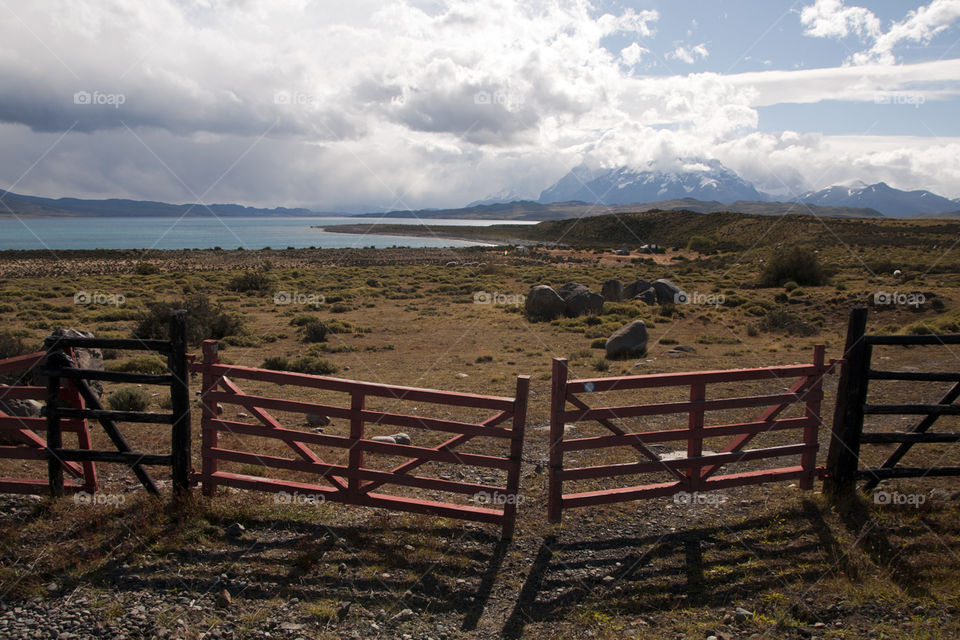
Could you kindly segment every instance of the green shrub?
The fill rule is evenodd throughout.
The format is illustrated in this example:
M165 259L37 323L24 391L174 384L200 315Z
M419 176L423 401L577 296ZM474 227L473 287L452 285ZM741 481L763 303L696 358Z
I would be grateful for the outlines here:
M139 355L122 362L116 363L112 363L106 368L111 371L160 375L168 373L167 364L163 359L155 355Z
M138 387L126 386L119 389L108 395L107 400L107 404L112 410L119 411L145 411L150 403L150 396L146 391Z
M610 363L604 358L598 358L593 360L592 365L593 369L599 372L604 372L608 371L610 367Z
M183 302L161 302L150 304L147 311L141 314L136 327L132 333L133 337L144 339L169 339L169 320L174 311L181 308L187 310L188 343L196 345L206 339L221 339L229 335L236 335L242 333L242 320L237 316L226 312L221 305L212 303L204 293L190 294Z
M250 270L238 275L232 278L229 283L227 289L239 292L258 291L264 291L269 289L272 283L271 279L261 270Z
M284 371L289 370L289 359L283 356L270 356L261 363L260 368L273 370Z
M155 265L149 263L143 262L138 262L135 266L134 273L138 275L151 275L159 273L159 268Z
M336 365L323 358L310 355L298 357L289 363L288 370L293 372L318 375L325 375L335 373L340 369Z
M705 236L701 236L692 236L689 241L687 247L688 249L702 253L710 253L716 250L717 242L713 239Z
M302 333L301 338L303 342L311 343L322 342L326 340L328 329L326 325L319 321L316 320L312 322L304 325L300 328Z
M758 329L764 331L772 333L783 332L793 335L804 336L810 336L817 333L817 328L803 321L795 315L789 312L782 310L771 310L766 315L758 324Z
M785 251L774 254L765 267L761 276L761 285L770 287L781 286L790 281L806 286L820 286L826 282L826 276L815 253L810 248L796 246Z
M658 343L664 345L675 345L680 343L677 340L672 338L665 337L658 340Z
M791 292L798 288L799 286L797 282L791 280L784 283L784 288L787 292Z
M592 340L589 346L593 349L604 349L606 346L607 338L600 337Z
M302 327L308 324L318 321L317 317L312 315L304 314L298 314L291 319L289 323L291 326Z

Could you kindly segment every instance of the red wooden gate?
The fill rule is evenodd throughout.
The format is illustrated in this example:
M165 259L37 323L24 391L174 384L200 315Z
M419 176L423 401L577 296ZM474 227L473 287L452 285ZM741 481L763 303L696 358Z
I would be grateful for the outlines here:
M25 417L8 415L0 409L0 431L6 444L0 447L0 459L35 461L38 477L0 477L0 493L12 493L49 495L47 444L46 438L37 434L46 432L47 420L41 417ZM64 489L68 492L84 491L91 494L97 490L97 478L93 462L76 463L63 461L62 466L66 474L81 481L64 483ZM47 402L47 387L14 385L0 388L0 401L31 400ZM34 369L42 364L46 356L46 352L38 352L0 361L0 372L20 372ZM76 433L78 440L78 448L88 450L92 447L86 419L65 419L61 421L62 431ZM83 400L73 388L61 390L60 401L66 406L78 409L84 409Z
M833 365L824 365L824 346L815 346L813 363L775 367L568 380L566 359L554 359L550 432L551 436L549 480L549 520L559 523L563 509L669 495L684 491L691 493L778 480L799 479L801 488L810 489L817 474L815 458L817 452L823 377ZM661 388L672 386L689 386L689 401L621 406L588 406L579 394L599 398L602 392ZM638 462L571 468L564 468L564 454L614 447L631 447L646 460ZM667 482L564 494L563 483L567 481L598 479L658 472L668 473L673 479ZM707 384L753 381L778 381L800 378L783 392L764 395L707 399ZM686 428L628 433L613 421L619 419L661 415L687 414ZM721 466L740 462L799 455L799 465L716 475ZM803 436L798 443L751 450L742 450L758 434L789 429L799 430ZM706 412L766 406L756 418L747 422L713 425L706 424ZM565 426L583 421L598 423L613 433L605 436L564 439ZM649 445L671 441L686 441L686 456L666 460L652 450ZM732 440L716 453L703 454L703 440L719 436L733 436ZM803 417L777 419L787 408L796 403L805 403Z
M216 341L206 341L203 346L203 362L192 364L192 369L203 373L202 472L197 476L208 496L220 485L278 493L292 492L331 501L470 520L501 525L505 539L512 536L518 502L518 491L529 382L529 376L518 376L514 399L377 384L334 378L219 364ZM368 397L494 411L492 416L476 423L373 410L366 407ZM346 394L346 401L338 405L245 394L232 380L241 379ZM411 474L413 470L432 462L505 471L505 487ZM367 437L364 430L368 424L396 426L452 434L451 438L431 447L377 441ZM284 426L270 411L317 414L347 421L350 430L347 436L308 432ZM291 458L254 451L223 448L218 444L221 434L266 438L282 442L297 455ZM426 490L471 495L484 506L478 506L375 492L386 484ZM245 469L262 467L319 475L327 485L219 470L219 461L245 465ZM506 442L507 455L465 453L455 449L477 437ZM217 405L243 406L258 424L220 418ZM348 464L328 464L309 445L348 450ZM364 465L367 454L399 457L406 461L385 471ZM510 421L510 428L498 425Z

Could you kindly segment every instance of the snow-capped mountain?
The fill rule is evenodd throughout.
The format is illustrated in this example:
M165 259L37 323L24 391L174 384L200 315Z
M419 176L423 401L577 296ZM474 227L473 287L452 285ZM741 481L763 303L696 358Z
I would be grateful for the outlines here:
M883 182L870 185L858 181L850 183L835 185L819 191L811 191L800 196L799 201L809 204L825 206L840 206L872 208L888 216L900 217L948 212L957 210L957 202L925 190L905 191L893 188Z
M534 196L528 193L523 193L511 188L505 188L493 194L489 195L484 199L471 202L466 205L467 208L477 206L524 201L534 200Z
M538 201L543 204L572 201L583 201L591 204L600 203L609 205L640 203L683 198L691 198L729 203L740 200L765 201L771 199L716 160L682 160L676 170L637 170L626 167L603 169L593 169L582 165L575 168L553 185L542 192Z

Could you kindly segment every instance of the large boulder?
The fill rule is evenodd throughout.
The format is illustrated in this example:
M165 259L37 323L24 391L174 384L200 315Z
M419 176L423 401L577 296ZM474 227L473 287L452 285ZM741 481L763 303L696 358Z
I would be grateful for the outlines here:
M647 349L648 335L646 327L643 321L637 320L620 328L609 337L606 343L606 355L608 359L639 357L646 355Z
M682 293L682 290L668 280L664 279L658 279L653 282L651 286L655 291L657 296L657 300L660 304L677 302L676 296Z
M73 353L77 368L104 371L104 366L103 355L101 349L74 348ZM95 337L94 333L69 329L58 328L53 331L50 336L52 338L76 338L80 337L91 338ZM102 383L98 381L88 381L88 385L98 396L102 395L103 391ZM46 376L38 376L38 382L39 386L46 386Z
M604 282L602 286L601 295L605 301L615 302L619 302L623 300L624 292L624 286L618 279L611 279Z
M581 284L574 282L569 282L560 287L556 293L565 301L565 314L570 317L576 317L589 313L601 313L604 300L602 296L593 292L587 287Z
M625 286L623 292L623 299L632 299L639 294L645 291L651 287L651 283L643 279L638 279L633 282Z
M641 301L649 305L653 305L657 304L658 298L655 290L652 287L639 294L633 297L632 299Z
M564 313L566 306L564 299L551 287L544 285L536 285L530 291L525 301L525 311L527 316L534 320L552 320Z

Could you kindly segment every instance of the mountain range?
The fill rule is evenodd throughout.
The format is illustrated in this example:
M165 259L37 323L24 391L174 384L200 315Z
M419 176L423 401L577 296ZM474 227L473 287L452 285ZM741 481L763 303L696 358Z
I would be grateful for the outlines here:
M772 215L803 213L834 217L960 217L960 198L952 200L925 190L903 191L881 182L870 185L860 182L836 185L817 191L810 191L785 202L761 191L717 160L678 159L674 168L667 170L649 165L644 170L625 167L602 168L576 167L542 192L536 201L519 197L517 191L507 189L462 208L410 210L356 214L360 217L554 220L607 213L683 209L703 213L726 211ZM11 213L26 216L200 216L212 213L218 216L333 216L350 214L318 211L305 208L257 208L230 204L194 205L120 199L90 200L71 198L55 199L22 195L0 190L0 216Z

